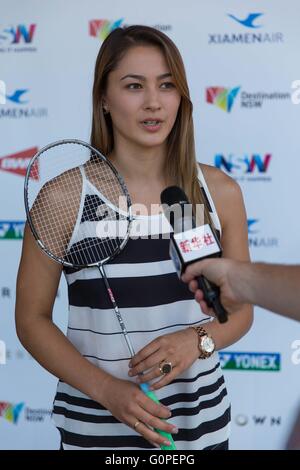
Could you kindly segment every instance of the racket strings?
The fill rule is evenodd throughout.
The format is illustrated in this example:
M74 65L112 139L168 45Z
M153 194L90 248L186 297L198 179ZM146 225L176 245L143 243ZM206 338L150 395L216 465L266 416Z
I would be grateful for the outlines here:
M111 257L118 252L127 235L129 227L128 212L129 207L127 194L124 190L124 186L108 163L97 154L93 154L90 148L77 144L72 145L68 143L49 148L40 154L31 166L28 179L27 192L30 219L38 238L46 250L61 261L65 261L76 266L85 266L98 263Z

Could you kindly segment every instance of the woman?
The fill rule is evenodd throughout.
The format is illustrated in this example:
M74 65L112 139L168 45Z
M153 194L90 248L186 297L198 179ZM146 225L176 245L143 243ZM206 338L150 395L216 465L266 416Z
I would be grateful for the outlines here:
M247 332L252 322L252 309L246 305L224 325L202 314L188 289L178 278L169 257L169 240L159 234L161 214L151 212L152 206L160 203L160 193L167 186L175 184L183 188L193 204L207 203L206 217L220 233L224 256L240 260L248 260L246 217L241 193L237 184L218 170L205 165L197 166L194 147L192 109L183 63L177 48L169 38L157 30L142 26L115 29L103 43L96 62L93 95L93 116L91 144L107 155L123 177L134 204L140 204L139 223L151 222L149 231L139 238L130 239L122 253L107 266L106 270L137 354L129 363L127 349L97 270L87 276L84 269L74 272L65 271L69 289L70 312L67 339L52 322L52 309L62 269L41 253L26 227L17 288L16 320L18 336L23 344L42 365L60 379L54 405L53 417L60 432L64 449L94 448L101 449L138 449L169 444L152 428L157 428L173 434L178 449L227 449L230 409L223 377L214 347L219 350L235 342ZM162 404L158 406L142 393L137 384L140 371L145 373L143 380L150 380ZM211 350L203 350L202 337L210 340ZM35 294L34 303L30 294L34 288ZM191 328L200 325L205 329Z

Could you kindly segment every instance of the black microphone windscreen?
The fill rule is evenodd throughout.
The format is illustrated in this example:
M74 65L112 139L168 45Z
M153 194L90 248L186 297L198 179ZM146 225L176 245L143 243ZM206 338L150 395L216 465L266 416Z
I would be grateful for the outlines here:
M164 204L171 206L175 204L182 203L189 203L187 196L181 188L177 186L170 186L163 190L160 197L161 199L161 203Z

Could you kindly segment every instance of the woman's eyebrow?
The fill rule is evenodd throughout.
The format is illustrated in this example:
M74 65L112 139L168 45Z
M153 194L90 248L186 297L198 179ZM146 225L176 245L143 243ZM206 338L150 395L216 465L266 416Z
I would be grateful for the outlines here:
M137 79L143 81L147 80L146 79L146 77L142 75L134 74L128 74L126 75L120 79L120 81L125 79L128 78L132 78ZM172 74L168 72L161 75L157 76L157 79L161 79L169 77L173 76L172 75Z

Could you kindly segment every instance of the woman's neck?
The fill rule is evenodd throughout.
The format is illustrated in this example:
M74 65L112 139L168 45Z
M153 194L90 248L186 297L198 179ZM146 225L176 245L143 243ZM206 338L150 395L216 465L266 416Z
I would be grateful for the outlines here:
M166 146L161 146L147 149L133 148L124 145L120 146L116 145L109 157L111 162L127 181L137 182L141 183L144 181L160 181L164 180L166 152Z

